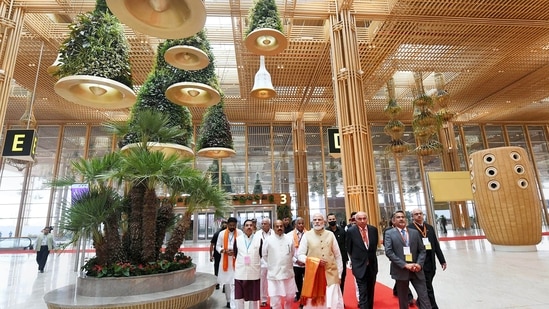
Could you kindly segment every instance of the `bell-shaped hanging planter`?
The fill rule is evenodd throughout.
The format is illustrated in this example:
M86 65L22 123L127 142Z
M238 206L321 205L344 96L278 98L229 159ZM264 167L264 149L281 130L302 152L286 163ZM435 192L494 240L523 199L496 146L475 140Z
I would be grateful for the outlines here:
M57 57L53 63L47 69L47 73L53 76L58 72L60 66L64 65L63 64L60 59L62 57L60 53L58 53Z
M111 14L106 5L104 0L97 0L95 11L79 15L76 22L70 26L71 31L69 36L63 43L60 49L60 56L58 60L61 64L53 75L60 78L54 87L55 92L67 100L74 103L99 109L115 109L128 108L135 103L136 98L132 85L129 57L129 46L125 37L123 27L115 16Z
M384 133L391 137L393 139L399 139L403 136L405 128L404 124L399 120L392 119L385 125L384 129Z
M249 25L246 32L245 45L249 51L259 55L275 55L280 53L287 47L288 43L287 38L284 36L283 31L282 23L279 16L276 4L274 0L257 0L252 8L251 8L249 16Z
M192 71L196 70L200 70L206 68L210 62L208 56L205 52L198 48L191 46L174 46L167 50L165 54L165 60L171 65L179 69Z
M206 37L205 31L201 31L194 36L179 40L172 40L166 47L170 46L164 52L163 59L157 59L161 62L175 70L179 66L173 61L176 57L174 53L186 51L182 53L194 53L189 57L197 60L190 71L188 65L186 69L181 70L177 70L176 75L180 77L165 90L166 97L174 104L190 107L208 107L220 102L221 96L216 88L217 82L217 78L215 74L215 68L213 64L214 58L208 41ZM180 68L186 67L183 64ZM191 64L192 61L186 64Z
M255 98L260 99L270 99L276 96L276 92L272 84L270 73L266 70L265 63L265 57L260 55L260 67L254 78L254 85L251 91L250 95Z
M434 76L436 89L435 98L436 103L442 108L446 108L450 99L450 95L449 94L444 88L445 84L444 75L440 73L435 73Z
M203 29L206 19L206 11L204 2L201 0L107 0L108 7L121 21L133 29L145 34L160 38L169 39L176 39L189 37L194 35L198 32Z
M221 102L208 108L201 124L197 141L197 155L202 157L215 158L225 158L233 156L236 154L233 144L232 134L230 128L230 124L223 110L223 100Z
M387 83L387 91L388 103L384 110L384 113L392 119L396 117L402 110L401 106L397 103L396 98L395 83L393 78L391 78Z

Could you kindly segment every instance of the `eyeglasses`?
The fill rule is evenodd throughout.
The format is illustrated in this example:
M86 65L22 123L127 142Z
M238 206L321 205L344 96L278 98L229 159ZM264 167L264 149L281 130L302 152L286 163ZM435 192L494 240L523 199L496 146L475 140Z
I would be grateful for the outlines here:
M413 215L415 216L419 215L423 215L423 213L414 213Z

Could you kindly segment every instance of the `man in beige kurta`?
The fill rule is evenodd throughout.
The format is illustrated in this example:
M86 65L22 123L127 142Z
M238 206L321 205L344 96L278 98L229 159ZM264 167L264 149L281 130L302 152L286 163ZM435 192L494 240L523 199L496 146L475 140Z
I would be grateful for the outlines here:
M325 221L324 217L321 213L313 214L313 229L305 233L298 250L298 259L306 264L307 259L315 258L320 260L320 264L325 270L326 279L327 287L326 285L325 304L314 306L309 298L303 308L318 308L343 309L343 299L340 287L340 280L343 267L340 250L336 239L333 233L325 230Z

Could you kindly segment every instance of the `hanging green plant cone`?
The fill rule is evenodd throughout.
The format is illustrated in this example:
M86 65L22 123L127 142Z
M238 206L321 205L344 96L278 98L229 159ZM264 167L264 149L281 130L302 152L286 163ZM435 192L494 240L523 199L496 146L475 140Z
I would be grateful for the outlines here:
M53 72L54 76L60 78L54 87L56 93L69 101L86 106L103 109L117 109L129 107L135 103L135 94L132 88L132 79L129 58L129 45L124 35L124 29L118 20L107 8L104 0L98 0L94 11L79 15L76 22L68 26L71 30L68 38L62 43L59 53L59 62L63 63Z
M208 108L207 112L204 116L199 132L197 144L197 155L212 158L223 158L232 156L236 153L234 150L232 135L230 128L230 124L223 110L223 100L221 102Z
M258 0L250 10L249 19L249 25L247 29L245 43L249 51L259 55L275 55L280 53L287 47L288 43L286 38L283 33L282 21L279 16L276 4L274 0Z

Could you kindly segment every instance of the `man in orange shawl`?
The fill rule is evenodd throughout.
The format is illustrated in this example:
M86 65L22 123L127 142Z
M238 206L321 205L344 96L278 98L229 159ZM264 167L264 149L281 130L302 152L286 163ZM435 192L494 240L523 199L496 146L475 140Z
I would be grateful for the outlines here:
M237 219L231 216L227 221L227 229L220 232L215 249L221 254L221 261L218 273L218 284L223 285L226 297L227 304L227 308L235 309L236 305L234 291L234 280L235 260L236 256L234 252L236 240L237 237L243 234L241 230L236 228L237 224Z
M325 230L325 221L324 217L321 213L313 214L313 229L305 233L298 250L297 256L300 261L306 263L304 284L302 290L300 302L306 308L316 308L343 309L343 299L340 287L341 274L343 270L343 265L341 257L341 253L336 239L333 233Z

